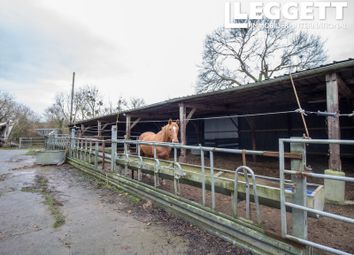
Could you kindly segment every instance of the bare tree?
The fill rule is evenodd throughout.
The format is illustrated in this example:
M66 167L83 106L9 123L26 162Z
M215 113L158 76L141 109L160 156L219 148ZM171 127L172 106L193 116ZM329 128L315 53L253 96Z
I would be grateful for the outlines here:
M0 122L11 121L9 120L16 122L10 136L11 140L15 140L22 136L30 136L35 135L35 128L39 126L40 117L28 107L24 105L18 103L11 95L4 91L0 91Z
M199 69L199 79L196 88L197 92L213 91L240 85L251 82L256 82L289 72L315 67L325 61L327 57L324 48L324 43L319 36L312 35L303 31L298 32L290 25L284 22L277 20L266 20L250 20L251 27L244 29L231 29L219 28L206 37L204 46L203 61L202 65Z
M103 103L98 89L94 86L88 86L77 89L79 90L74 94L73 113L73 122L95 117L103 113ZM47 121L52 123L55 127L62 128L69 124L70 116L70 104L71 98L69 93L60 93L55 96L55 101L50 107L45 110L45 114Z
M145 105L145 100L142 98L137 98L133 97L128 99L128 100L120 96L115 107L112 102L109 102L108 106L104 107L104 114L110 114L119 113L126 110L135 109L141 107Z
M83 120L84 119L88 117L91 118L101 115L102 111L103 102L98 89L94 86L87 86L85 87L80 89L78 93L78 96L80 96L82 101L81 107L80 107Z
M142 98L131 98L129 99L129 103L128 105L129 109L134 109L139 108L145 105L145 100Z
M0 122L4 122L10 120L14 120L16 116L17 109L16 108L17 104L14 99L11 95L3 91L0 91Z
M24 105L20 104L16 104L16 121L13 129L11 133L10 138L13 140L17 140L22 136L38 136L38 135L35 130L35 129L39 127L40 123L40 116L33 111L28 107Z

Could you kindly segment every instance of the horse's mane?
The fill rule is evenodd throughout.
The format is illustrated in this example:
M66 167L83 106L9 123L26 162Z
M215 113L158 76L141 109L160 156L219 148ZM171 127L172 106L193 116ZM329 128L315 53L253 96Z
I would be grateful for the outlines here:
M167 129L170 124L168 123L165 125L161 128L161 132L165 132L162 134L164 135L163 140L166 141L167 141L167 136L166 138L167 132L166 127ZM178 126L179 125L175 122L170 123L173 124L173 123Z
M167 141L167 136L166 138L167 132L166 128L167 128L169 124L167 124L161 128L161 132L162 130L164 137L163 135L163 140L166 141Z

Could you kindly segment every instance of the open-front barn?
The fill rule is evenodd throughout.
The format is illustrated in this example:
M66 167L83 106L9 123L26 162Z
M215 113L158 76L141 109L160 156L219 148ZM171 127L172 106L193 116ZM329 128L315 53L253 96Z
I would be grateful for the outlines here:
M74 123L71 130L69 162L77 167L91 167L95 176L121 185L145 197L152 198L169 210L189 210L190 206L200 206L214 217L222 215L206 228L219 235L218 225L230 217L235 231L229 237L226 230L222 230L225 239L232 240L241 245L247 244L249 249L263 255L269 244L253 245L264 237L263 231L283 240L328 251L343 250L353 252L351 237L354 233L352 224L354 193L353 149L354 125L354 60L350 59L279 77L228 89L177 98L122 112ZM140 135L146 131L169 132L164 127L171 118L179 127L178 143L171 143L171 139L162 145L159 140L144 140ZM254 235L239 229L249 223L249 219L261 229ZM195 215L190 218L203 225L197 211L189 212L183 211L182 215ZM251 239L247 241L235 240L234 233L242 232L241 236ZM283 245L271 240L271 246L277 250ZM167 148L167 156L160 156L161 148ZM167 196L171 195L180 201L175 204ZM283 254L297 254L298 251L288 251ZM144 150L144 146L151 149L149 153ZM342 234L345 227L347 236ZM246 222L237 220L246 218ZM164 193L159 195L153 192Z
M147 130L157 132L170 119L181 119L180 138L182 144L210 146L214 147L233 148L274 151L278 150L278 139L289 137L302 137L307 134L301 116L302 109L310 138L333 138L350 139L354 137L353 105L354 101L354 60L348 60L330 64L292 74L293 79L300 105L297 102L293 87L289 75L219 91L204 93L172 99L119 113L100 117L75 123L80 130L81 136L100 136L110 138L111 126L118 124L118 137L134 138ZM332 151L330 169L341 168L340 157L354 157L353 150L342 145L340 153L339 146L330 146ZM328 155L328 147L315 145L308 148L310 154Z

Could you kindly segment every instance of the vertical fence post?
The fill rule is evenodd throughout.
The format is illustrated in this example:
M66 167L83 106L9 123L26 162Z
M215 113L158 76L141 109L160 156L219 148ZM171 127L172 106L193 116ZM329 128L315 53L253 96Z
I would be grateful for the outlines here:
M117 139L117 126L115 125L113 125L111 129L111 170L113 173L116 169L116 160L117 144L115 140Z
M78 160L79 158L79 139L77 138L75 138L75 156Z
M89 156L88 161L91 165L92 161L92 140L90 140L89 143Z
M202 205L205 206L206 202L206 193L205 176L205 163L204 150L203 150L201 145L198 146L200 146L201 160L201 167L202 183Z
M99 144L97 140L95 143L95 154L94 161L95 169L98 170L98 165L99 149Z
M74 156L75 140L76 131L73 127L71 130L70 145L70 153L69 153L72 158Z
M106 143L105 145L105 140L102 140L102 170L104 173L105 169L105 147Z
M280 184L280 202L281 222L281 235L284 239L285 238L287 233L287 222L285 200L285 180L284 171L285 167L284 150L284 143L280 138L279 143L279 164Z
M211 187L211 206L214 211L215 209L215 184L214 167L214 156L213 151L211 151L209 152L210 162L210 169Z
M292 233L295 236L303 239L307 239L307 232L308 234L307 227L308 227L307 220L307 211L292 208L292 224L293 228ZM307 180L306 176L300 174L292 175L292 180L295 186L293 197L293 203L303 206L307 206ZM296 171L303 172L306 162L306 155L305 144L301 143L290 143L290 151L299 153L303 156L301 160L297 159L291 159L291 170Z
M22 137L20 137L19 140L19 149L22 149Z

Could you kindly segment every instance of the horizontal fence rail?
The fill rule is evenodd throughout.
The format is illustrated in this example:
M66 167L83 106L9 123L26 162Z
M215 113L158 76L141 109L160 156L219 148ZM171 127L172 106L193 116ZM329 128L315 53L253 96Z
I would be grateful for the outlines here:
M323 144L327 145L331 144L348 145L354 145L354 140L314 139L292 138L288 139L279 139L279 166L280 170L281 206L281 233L282 237L299 243L311 247L335 254L346 255L350 255L350 253L308 240L307 235L307 213L313 213L325 217L350 224L354 224L354 218L343 216L328 212L307 207L307 202L306 204L307 195L301 195L307 193L305 188L307 182L306 178L309 177L334 180L346 182L354 182L354 178L352 177L336 176L324 174L313 173L309 171L305 171L306 161L303 161L301 166L296 169L289 170L285 168L284 147L285 143L292 144L296 144L305 149L307 144ZM285 198L285 174L288 174L297 178L297 192L300 199L296 200L295 203L287 202ZM286 207L292 208L296 213L296 218L302 226L302 231L293 231L293 234L288 234L286 212Z
M186 220L197 223L211 232L223 238L259 254L303 254L303 248L268 236L264 232L259 224L261 220L261 209L257 206L255 223L251 218L249 202L254 202L258 205L257 195L256 180L260 180L249 167L245 168L238 172L237 180L239 193L245 193L248 203L246 215L248 220L224 214L216 209L217 202L216 196L218 184L225 178L221 176L224 172L214 166L214 152L224 152L242 155L256 153L262 156L262 151L233 150L199 146L184 146L179 144L144 142L133 140L117 139L116 132L113 128L112 139L108 140L89 138L76 138L74 130L69 143L69 162L77 167L109 182L114 185L118 185L136 193L140 196L149 198L163 205L169 210L181 213ZM184 163L179 162L179 149L198 149L202 155L198 173L193 174L198 180L202 193L200 202L192 201L181 196L181 187L180 182L189 180L191 174ZM170 161L158 159L157 150L162 147L170 147L173 155ZM148 158L142 155L141 148L143 144L152 146L154 153L153 158ZM171 181L171 192L161 189L161 177ZM230 186L234 188L235 170L224 171L232 176ZM150 184L146 184L147 177L152 177ZM231 196L234 201L236 193L232 192ZM270 178L266 181L276 181L275 178ZM295 158L302 158L298 153ZM138 175L133 175L135 170ZM135 145L133 149L130 145ZM230 213L232 208L230 203Z
M310 254L306 247L311 247L338 254L350 254L309 240L307 236L307 216L316 215L330 218L352 224L354 220L351 218L323 211L323 204L319 207L311 207L310 204L319 204L309 200L315 199L317 195L307 195L306 190L310 186L315 190L314 194L324 194L323 185L306 183L306 177L321 178L353 182L354 178L348 177L324 175L305 171L306 161L306 150L304 144L310 143L329 144L327 143L354 144L354 141L328 140L309 140L297 138L279 140L279 151L245 150L186 145L175 143L149 142L136 140L118 139L116 127L113 125L111 139L79 138L75 136L75 130L72 130L71 137L48 139L47 146L52 149L68 149L68 159L71 164L93 175L141 196L155 201L170 210L178 211L188 220L192 220L213 233L227 240L260 254ZM279 159L280 178L255 175L246 162L246 155L254 155L275 158ZM259 204L280 207L279 215L281 223L281 239L269 236L262 226L262 209ZM215 153L225 153L242 156L242 165L234 169L223 169L215 167ZM200 201L190 200L181 195L181 184L188 184L200 189ZM198 151L200 161L198 165L188 164L180 160L179 156L182 149ZM230 216L218 210L217 194L230 195ZM170 160L163 160L158 157L158 152L161 147L169 147L172 156ZM293 222L293 232L288 234L286 224L287 220L286 215L289 208ZM237 209L239 200L245 200L245 219L239 216ZM151 146L153 151L153 157L143 156L141 149L142 145ZM161 178L171 181L171 191L162 189ZM285 169L285 158L291 161L291 169ZM284 143L290 143L290 152L285 152ZM255 213L251 214L250 202L254 203ZM270 195L274 190L276 195L265 199L265 194ZM285 174L298 177L285 180ZM269 187L266 183L273 183Z
M46 141L44 137L20 137L19 140L19 148L21 149L34 148L32 147L39 148L44 148L45 146Z

